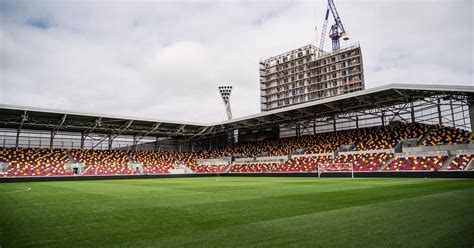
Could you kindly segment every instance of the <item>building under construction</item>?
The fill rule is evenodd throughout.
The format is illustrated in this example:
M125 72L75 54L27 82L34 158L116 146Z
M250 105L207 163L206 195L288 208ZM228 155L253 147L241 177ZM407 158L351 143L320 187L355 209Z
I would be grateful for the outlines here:
M325 53L313 45L308 45L271 58L260 61L261 107L262 112L297 104L365 89L364 80L362 57L360 46L356 44L331 53Z
M361 50L358 44L352 45L341 49L339 39L348 40L347 34L337 11L333 0L328 0L328 4L325 16L319 47L313 45L309 45L266 59L260 61L261 111L268 111L309 101L318 100L325 98L365 89L362 56ZM334 23L330 28L329 36L332 41L332 52L328 53L323 50L328 21L330 14L334 17Z

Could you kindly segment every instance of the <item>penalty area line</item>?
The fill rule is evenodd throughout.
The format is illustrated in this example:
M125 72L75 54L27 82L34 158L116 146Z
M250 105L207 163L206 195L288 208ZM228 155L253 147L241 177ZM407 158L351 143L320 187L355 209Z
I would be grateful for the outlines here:
M2 194L6 194L17 193L31 191L32 188L27 188L25 189L17 190L6 192L0 192L0 196Z

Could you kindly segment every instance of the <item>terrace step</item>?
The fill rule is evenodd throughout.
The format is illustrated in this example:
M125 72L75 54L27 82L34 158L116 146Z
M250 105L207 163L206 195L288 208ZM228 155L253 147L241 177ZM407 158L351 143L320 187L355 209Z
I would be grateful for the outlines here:
M71 150L66 150L66 153L69 160L69 163L72 164L76 163L76 161L75 161L73 156L72 155Z
M418 145L423 145L424 143L424 142L429 135L433 132L434 128L434 126L430 126L429 130L424 134L420 140L419 139Z
M471 160L468 164L464 170L466 171L470 171L474 170L474 159L471 159Z
M224 171L224 173L228 173L232 167L233 165L232 161L231 163L229 163L226 167Z
M125 152L125 156L127 159L128 164L134 163L133 159L132 158L129 153L130 152L125 151L124 154Z
M8 163L2 162L0 164L0 174L4 174L8 173Z
M384 163L384 165L377 171L382 171L387 167L394 161L395 157L393 157L391 158Z
M440 170L448 170L447 167L453 162L456 157L456 155L450 155L448 158L441 167Z
M183 163L180 163L178 164L176 169L179 170L183 170L185 174L186 172L186 174L189 173L193 173L195 172Z

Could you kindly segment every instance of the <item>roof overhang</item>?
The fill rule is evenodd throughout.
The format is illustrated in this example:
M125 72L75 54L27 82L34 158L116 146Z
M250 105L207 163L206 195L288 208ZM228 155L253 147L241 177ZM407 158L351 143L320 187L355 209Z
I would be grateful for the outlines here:
M103 114L84 113L69 111L7 105L0 105L0 128L18 128L38 130L64 131L118 135L133 135L141 137L150 136L157 136L191 138L203 137L203 135L210 136L236 129L266 129L285 124L308 120L316 118L331 117L338 114L354 112L406 103L429 98L435 96L449 96L466 97L474 100L474 87L470 86L448 85L402 84L389 84L383 86L292 106L270 111L216 123L207 124L127 117L123 116L114 116Z

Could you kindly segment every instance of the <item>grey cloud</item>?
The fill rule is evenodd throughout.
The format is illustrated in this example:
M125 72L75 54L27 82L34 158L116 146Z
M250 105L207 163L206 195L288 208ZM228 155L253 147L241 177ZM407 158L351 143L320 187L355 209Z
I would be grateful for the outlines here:
M208 122L224 120L224 110L217 89L219 84L231 84L235 86L231 99L234 117L257 113L259 109L259 88L258 65L259 59L275 55L316 41L314 26L315 20L320 29L326 5L325 1L279 1L175 2L167 1L147 2L31 1L25 2L1 1L0 9L0 102L5 103L154 118ZM473 81L472 44L472 1L339 1L335 3L353 41L360 41L363 51L367 88L393 82L449 83L471 85ZM326 50L331 43L326 38Z

